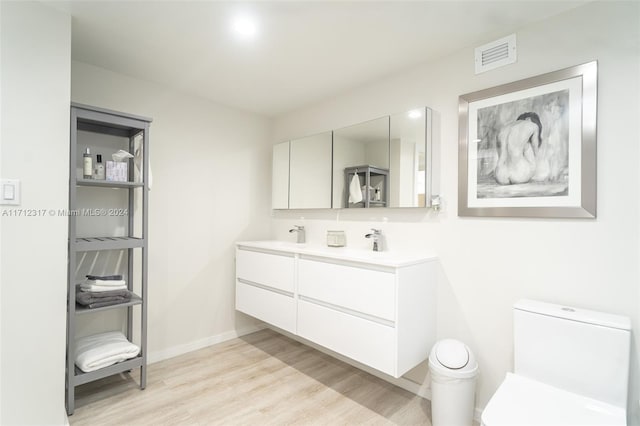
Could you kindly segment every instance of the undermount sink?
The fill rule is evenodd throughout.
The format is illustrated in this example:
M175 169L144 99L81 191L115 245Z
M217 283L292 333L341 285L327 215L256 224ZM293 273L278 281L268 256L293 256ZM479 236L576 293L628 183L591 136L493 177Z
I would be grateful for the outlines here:
M388 251L378 252L371 250L357 249L346 247L333 247L309 245L305 243L301 244L287 241L271 240L261 241L238 242L237 246L257 249L286 252L306 256L312 256L328 258L339 260L380 265L384 266L397 267L423 262L426 260L435 260L437 256L427 253L405 253Z
M285 247L298 248L303 248L307 247L307 243L300 243L285 241L274 241L275 244L278 245Z
M237 244L242 245L248 245L256 247L261 247L267 249L298 249L307 247L307 243L299 243L287 241L269 240L260 241L242 242Z

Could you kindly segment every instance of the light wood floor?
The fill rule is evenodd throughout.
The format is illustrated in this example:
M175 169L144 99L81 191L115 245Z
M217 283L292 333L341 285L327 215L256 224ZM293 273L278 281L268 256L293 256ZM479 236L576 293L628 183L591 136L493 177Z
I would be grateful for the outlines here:
M129 375L114 376L79 387L76 392L76 411L69 419L71 426L90 425L258 425L356 424L377 425L387 424L430 425L430 402L322 353L270 330L263 330L240 338L150 365L148 369L147 388L141 392L137 386L138 370Z

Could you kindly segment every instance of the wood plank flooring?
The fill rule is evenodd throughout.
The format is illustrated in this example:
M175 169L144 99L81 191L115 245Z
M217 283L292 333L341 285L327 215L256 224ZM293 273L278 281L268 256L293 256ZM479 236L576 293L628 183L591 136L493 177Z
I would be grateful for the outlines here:
M352 424L379 425L393 424L408 425L430 425L430 402L426 400L322 353L270 330L263 330L246 336L150 365L148 369L147 388L141 392L138 387L138 369L128 375L114 376L79 387L76 392L76 411L69 419L71 426L92 425L348 425Z

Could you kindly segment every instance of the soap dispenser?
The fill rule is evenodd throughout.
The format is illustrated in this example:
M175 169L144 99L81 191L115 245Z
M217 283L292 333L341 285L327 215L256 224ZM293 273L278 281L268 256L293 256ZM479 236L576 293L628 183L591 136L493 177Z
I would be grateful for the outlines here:
M83 179L92 179L93 170L92 163L92 158L90 153L90 149L87 147L85 152L83 155Z
M102 156L101 154L97 154L97 158L96 163L94 170L93 178L97 180L105 180L105 170L104 165L102 161Z

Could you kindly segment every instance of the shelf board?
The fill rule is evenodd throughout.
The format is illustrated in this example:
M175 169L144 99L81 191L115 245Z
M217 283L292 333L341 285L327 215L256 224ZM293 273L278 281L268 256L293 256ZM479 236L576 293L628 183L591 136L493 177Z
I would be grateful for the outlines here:
M77 251L87 251L110 250L135 248L144 247L146 246L146 242L143 238L127 237L85 237L83 238L76 238L75 243L73 248Z
M79 186L105 187L110 188L133 188L142 187L145 185L141 182L123 182L102 180L84 179L76 179L76 185Z
M75 365L74 386L80 385L107 377L116 374L131 370L142 366L142 356L140 356L91 372L84 372Z
M344 170L345 174L349 174L353 175L357 171L358 174L368 174L366 173L387 176L390 170L378 167L369 165L361 165L359 166L346 167Z
M96 308L88 308L85 306L76 303L76 308L75 310L76 314L84 314L102 311L118 308L127 307L142 304L143 301L142 298L137 295L132 293L131 300L128 302L117 304Z

